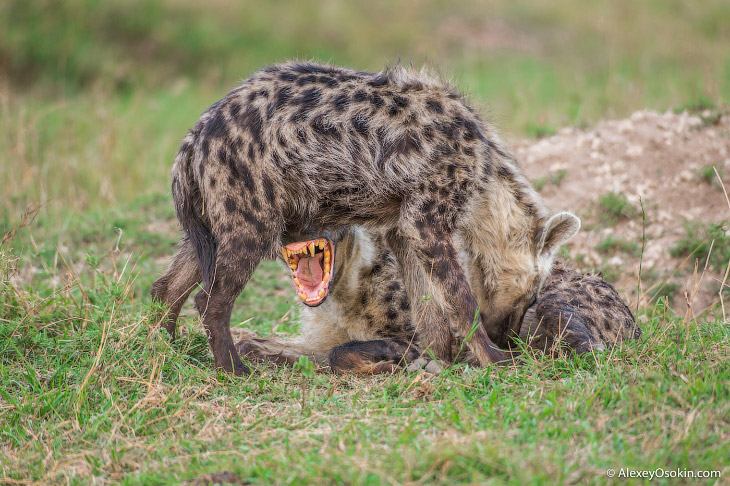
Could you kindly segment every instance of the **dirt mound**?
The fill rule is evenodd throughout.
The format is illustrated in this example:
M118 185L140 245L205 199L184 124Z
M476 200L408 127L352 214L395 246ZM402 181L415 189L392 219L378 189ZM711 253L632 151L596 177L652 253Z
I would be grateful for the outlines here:
M717 301L727 259L719 265L720 257L729 253L727 226L713 225L730 219L730 206L713 169L715 167L726 183L730 177L730 115L706 109L700 114L640 111L623 120L604 121L587 130L566 127L552 136L537 140L524 140L514 144L515 155L551 208L575 211L583 219L583 229L567 246L571 260L584 270L597 270L616 283L628 301L635 300L643 229L647 237L642 268L642 288L656 287L641 295L647 301L660 288L658 282L665 282L659 295L665 294L672 298L673 307L682 311L686 309L685 292L692 293L695 256L700 256L700 274L707 260L702 250L714 240L713 257L697 293L692 309L697 312ZM682 261L704 240L704 246L685 262ZM642 201L646 219L642 223Z

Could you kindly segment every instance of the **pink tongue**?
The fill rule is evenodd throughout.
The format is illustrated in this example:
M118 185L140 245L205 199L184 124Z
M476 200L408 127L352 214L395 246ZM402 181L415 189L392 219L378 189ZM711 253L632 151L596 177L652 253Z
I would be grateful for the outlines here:
M321 263L323 258L323 253L319 253L312 257L301 257L298 262L297 275L299 281L309 286L316 286L322 281L323 271Z

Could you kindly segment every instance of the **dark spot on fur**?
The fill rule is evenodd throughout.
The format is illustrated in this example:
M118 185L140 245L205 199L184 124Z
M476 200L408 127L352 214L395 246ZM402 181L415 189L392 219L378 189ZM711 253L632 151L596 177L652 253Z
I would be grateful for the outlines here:
M392 282L387 286L387 290L393 291L397 291L401 289L401 285L397 282Z
M398 313L396 310L392 309L388 309L386 316L388 319L392 321L397 319L398 317Z
M400 309L404 311L409 311L411 307L410 306L409 302L407 299L403 299L400 304Z
M351 117L351 122L353 126L357 132L363 135L367 133L368 129L368 123L366 117L361 114L356 114Z
M434 136L434 131L432 125L429 124L424 127L423 126L422 132L425 138L429 143L433 142Z
M353 101L358 102L366 101L367 95L364 90L358 90L354 93L353 97Z
M381 87L387 84L388 83L388 79L386 75L382 73L381 73L376 76L370 81L367 84L372 87Z
M426 106L429 111L439 114L443 114L443 106L441 102L437 100L432 99L428 99L426 103Z
M299 127L296 130L296 134L297 138L300 143L305 144L307 143L307 134L306 132L303 128Z
M204 137L222 138L227 136L227 123L225 118L221 110L217 110L212 118L207 121L203 134Z
M338 85L337 81L333 78L328 76L320 76L317 81L325 85L330 88L334 88Z
M345 94L340 94L333 99L332 104L334 109L341 112L345 110L349 103L349 96Z
M228 213L232 213L236 211L237 209L237 205L234 199L229 196L225 198L224 204L225 208Z
M240 103L234 102L229 105L229 111L231 118L235 120L239 115L241 111L242 107Z
M302 86L306 84L308 84L313 83L317 81L317 76L313 75L307 75L305 76L299 77L296 82L297 85Z
M275 195L273 184L270 178L264 173L262 177L262 182L264 193L265 193L270 204L274 205L276 201L276 193Z
M331 67L327 67L309 63L301 63L291 66L291 69L296 72L302 74L333 74L337 71Z
M261 206L259 200L255 195L251 195L250 203L253 210L258 212L261 208Z
M236 165L239 175L239 179L243 181L244 184L249 191L254 192L255 190L255 185L253 177L251 173L247 164L243 161Z
M377 109L381 108L385 103L384 99L380 96L376 94L372 94L370 98L370 101L373 106Z
M278 109L288 103L292 96L292 91L290 87L285 86L279 89L276 94L274 104L275 109Z
M408 106L409 102L407 98L399 95L394 95L393 97L393 101L395 105L399 108L404 108Z
M502 179L508 181L512 180L512 174L510 170L506 167L501 165L497 168L497 176Z
M289 82L293 81L297 78L296 74L289 72L286 72L286 71L279 74L279 78L280 80Z
M391 302L394 298L394 294L393 293L389 293L384 296L384 300L387 302Z
M248 212L244 212L243 215L244 220L252 226L258 234L266 233L267 229L267 224L257 218L252 214Z
M415 134L411 132L407 132L406 134L398 139L395 145L395 151L405 156L412 154L410 153L420 154L422 147L420 138Z
M319 134L328 137L333 138L340 142L342 136L335 126L335 125L330 122L327 122L323 115L319 115L313 119L311 125L313 130Z
M262 139L262 119L258 109L250 105L245 111L238 121L238 123L242 130L247 131L251 134L252 138L255 143L261 143Z
M207 138L202 141L201 146L201 150L203 158L206 159L209 157L210 153L210 143L208 139Z
M373 277L378 275L382 270L382 266L380 264L376 264L372 266L370 270L370 275L373 276Z

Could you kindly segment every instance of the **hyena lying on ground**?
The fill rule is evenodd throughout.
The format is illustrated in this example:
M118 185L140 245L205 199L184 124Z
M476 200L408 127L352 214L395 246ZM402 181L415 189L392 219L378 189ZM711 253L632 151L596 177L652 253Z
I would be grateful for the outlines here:
M233 304L261 259L272 257L282 248L292 269L297 268L299 296L311 307L324 302L335 277L337 260L334 242L354 224L385 234L393 256L403 270L403 289L418 316L423 303L418 298L428 292L436 303L421 320L423 337L437 357L450 356L449 336L468 336L478 308L482 326L478 326L466 344L479 364L507 361L507 356L494 345L487 332L500 336L518 330L522 317L550 271L556 249L579 229L579 220L567 212L551 216L494 131L476 115L456 90L439 80L398 67L378 73L368 73L309 63L288 63L261 70L206 111L184 140L172 168L172 190L177 215L186 236L165 275L153 284L152 297L169 306L164 325L174 337L176 317L189 292L202 281L202 289L194 296L218 367L238 374L248 372L234 345L228 325ZM457 255L464 250L471 286Z
M419 321L423 316L417 314L405 289L403 270L388 247L385 236L354 228L335 244L338 249L338 271L334 278L329 298L320 306L302 310L302 335L291 339L253 338L242 340L237 346L242 355L250 359L292 364L303 354L321 365L329 365L335 372L348 371L366 373L388 372L399 366L409 364L427 352L427 347L433 344L421 334ZM578 353L601 351L627 339L637 338L642 334L629 309L621 299L613 286L597 276L581 274L556 261L536 300L528 309L517 332L499 334L493 329L489 336L493 342L506 347L512 343L511 337L519 337L530 347L552 351L554 342L560 341ZM442 334L449 342L438 343L439 349L450 349L449 355L440 357L449 362L479 363L458 338ZM428 301L423 312L441 312L444 302Z

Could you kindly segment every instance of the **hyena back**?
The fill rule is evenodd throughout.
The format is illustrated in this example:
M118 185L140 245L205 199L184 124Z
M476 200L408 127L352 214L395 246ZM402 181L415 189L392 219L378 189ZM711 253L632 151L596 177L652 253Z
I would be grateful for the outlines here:
M213 351L216 366L239 374L247 371L234 347L229 328L232 305L261 259L272 257L280 246L291 268L301 299L312 307L324 302L335 274L335 248L331 241L353 224L387 233L388 243L404 271L404 288L415 306L427 288L443 310L424 319L425 335L469 336L479 308L483 326L477 326L467 344L480 363L499 362L507 358L491 341L486 330L514 329L548 273L556 248L578 230L579 219L565 212L551 217L493 130L475 114L456 90L435 78L398 67L375 74L309 63L288 63L261 70L206 111L184 139L172 170L172 191L178 218L186 235L166 274L153 285L152 296L170 307L164 326L174 335L176 317L190 290L202 281L202 289L194 297ZM469 254L471 288L456 255L460 244ZM448 357L449 349L435 349L436 355Z

